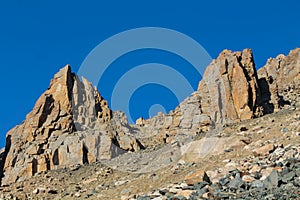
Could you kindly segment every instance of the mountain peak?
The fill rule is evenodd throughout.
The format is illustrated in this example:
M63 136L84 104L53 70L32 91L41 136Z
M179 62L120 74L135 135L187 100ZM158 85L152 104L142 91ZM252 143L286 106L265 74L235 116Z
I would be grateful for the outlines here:
M112 112L109 108L107 102L103 99L98 91L93 88L91 84L85 78L82 83L77 76L71 72L71 65L66 65L55 74L47 90L40 96L31 112L26 116L26 120L11 130L7 134L7 142L5 150L2 184L7 184L26 179L37 173L49 170L67 167L74 165L98 161L102 159L108 159L126 151L134 151L140 149L139 143L133 138L129 136L116 125L122 123L112 119ZM124 143L122 139L127 141Z

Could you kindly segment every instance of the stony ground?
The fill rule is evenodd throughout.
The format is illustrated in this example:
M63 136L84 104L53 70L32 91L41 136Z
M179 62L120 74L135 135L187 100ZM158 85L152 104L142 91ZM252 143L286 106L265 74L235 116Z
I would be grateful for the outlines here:
M232 143L228 145L218 153L209 153L203 157L197 157L186 159L180 150L183 144L175 143L149 151L145 150L134 154L128 154L106 163L96 163L83 166L74 166L70 169L56 170L38 174L28 180L0 188L0 199L141 199L230 199L238 198L243 199L299 199L300 195L300 156L300 109L289 106L279 112L262 117L226 126L221 130L213 132L212 136L217 140L226 139ZM202 141L203 135L192 139Z

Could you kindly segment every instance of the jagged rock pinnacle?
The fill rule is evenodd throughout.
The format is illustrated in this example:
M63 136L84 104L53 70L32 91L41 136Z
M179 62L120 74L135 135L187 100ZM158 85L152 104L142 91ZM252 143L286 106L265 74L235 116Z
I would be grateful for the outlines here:
M127 150L130 151L138 150L140 147L138 142L133 138L127 135L125 144L121 136L126 135L126 131L122 131L119 126L114 125L118 122L112 116L112 112L109 108L107 103L85 78L82 83L76 75L72 74L70 65L65 65L54 77L51 81L49 88L43 93L37 101L32 111L26 116L26 120L20 125L15 127L7 133L7 142L5 150L4 175L2 179L2 184L8 184L19 180L23 180L37 173L53 169L68 167L77 164L82 164L91 162L95 162L102 159L109 159Z

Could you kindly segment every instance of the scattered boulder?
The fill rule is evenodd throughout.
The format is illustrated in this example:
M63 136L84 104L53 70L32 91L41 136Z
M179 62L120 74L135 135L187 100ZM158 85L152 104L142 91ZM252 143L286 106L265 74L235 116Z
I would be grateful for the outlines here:
M275 144L268 144L266 145L261 147L254 150L253 149L253 154L256 156L262 156L267 155L272 152L273 152L275 148L274 145Z
M190 198L191 194L196 192L196 190L182 190L178 192L177 195L178 196L182 196L188 199Z
M193 185L199 182L206 181L208 183L212 182L210 180L210 179L204 170L200 169L199 169L194 172L186 176L184 179L186 183L186 184L191 185Z

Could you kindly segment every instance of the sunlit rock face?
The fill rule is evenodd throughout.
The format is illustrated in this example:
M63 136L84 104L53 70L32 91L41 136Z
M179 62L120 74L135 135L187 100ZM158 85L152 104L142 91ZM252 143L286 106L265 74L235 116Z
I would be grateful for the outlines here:
M119 121L119 118L113 117L113 113L109 108L107 102L103 99L99 93L84 77L82 82L71 72L71 68L67 65L58 72L54 77L45 93L40 96L33 109L27 116L21 125L18 125L7 133L7 142L5 150L4 176L2 180L2 184L7 184L30 177L37 173L53 169L68 167L77 164L81 164L93 162L103 159L109 159L127 151L135 151L141 149L137 140L127 135L121 126L126 122Z

